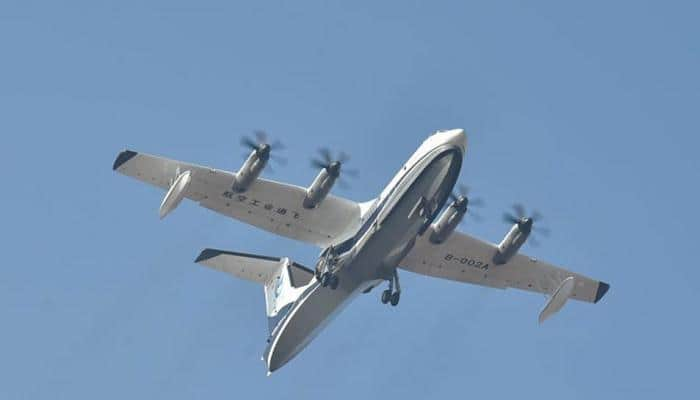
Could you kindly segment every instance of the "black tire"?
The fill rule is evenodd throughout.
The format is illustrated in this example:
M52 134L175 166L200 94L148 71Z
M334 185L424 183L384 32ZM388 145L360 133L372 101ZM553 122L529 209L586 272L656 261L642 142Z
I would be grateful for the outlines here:
M321 285L322 287L326 287L329 285L330 281L330 274L326 272L327 273L323 273L321 277Z
M394 306L398 305L400 298L400 292L396 292L392 294L391 297L390 301L392 306Z
M392 295L391 291L388 290L384 290L382 293L381 297L381 301L383 304L387 304L390 300L392 296Z
M330 278L330 280L329 284L331 289L333 290L337 289L337 288L339 284L339 279L336 275L332 275Z

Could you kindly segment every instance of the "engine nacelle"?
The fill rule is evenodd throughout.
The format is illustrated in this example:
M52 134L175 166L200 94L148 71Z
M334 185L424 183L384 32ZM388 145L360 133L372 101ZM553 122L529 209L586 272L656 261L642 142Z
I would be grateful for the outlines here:
M240 169L236 174L232 186L232 190L239 193L246 191L250 186L259 176L269 160L270 152L270 146L264 143L259 149L253 150Z
M312 209L318 206L326 197L332 188L339 175L330 173L325 168L321 170L312 183L306 190L306 195L303 201L303 207L307 209Z
M531 220L526 220L526 222L515 223L499 245L497 251L492 260L495 264L499 265L507 263L519 250L526 241L531 232L532 225Z
M466 207L459 207L459 205L454 202L444 210L436 222L431 225L429 240L435 244L443 243L451 235L462 220L466 211Z

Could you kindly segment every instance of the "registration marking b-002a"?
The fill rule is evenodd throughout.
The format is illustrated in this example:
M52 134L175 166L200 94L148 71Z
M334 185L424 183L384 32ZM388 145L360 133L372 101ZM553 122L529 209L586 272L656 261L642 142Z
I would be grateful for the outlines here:
M456 256L450 253L447 253L444 258L445 261L456 263L463 265L467 265L467 266L482 270L488 270L489 264L469 257L463 256L465 257Z

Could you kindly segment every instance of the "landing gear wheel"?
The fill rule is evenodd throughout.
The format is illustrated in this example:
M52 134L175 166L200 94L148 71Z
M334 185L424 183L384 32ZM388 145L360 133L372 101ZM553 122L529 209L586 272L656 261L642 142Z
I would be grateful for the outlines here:
M391 296L391 297L390 301L392 306L394 306L398 305L400 298L400 292L394 292Z
M321 282L321 287L327 287L330 283L331 277L330 273L326 272L321 275L320 283Z
M337 288L339 284L339 278L335 275L331 275L329 285L332 290L338 289Z
M339 283L339 278L335 275L329 272L324 272L321 276L320 282L322 287L329 287L333 290L334 290L338 287Z
M381 299L382 304L386 304L391 300L392 296L392 292L389 290L385 290L382 292Z

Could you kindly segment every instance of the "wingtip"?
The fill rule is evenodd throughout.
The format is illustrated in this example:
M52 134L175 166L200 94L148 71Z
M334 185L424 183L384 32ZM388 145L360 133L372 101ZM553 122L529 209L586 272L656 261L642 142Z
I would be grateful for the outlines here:
M195 260L194 263L199 263L215 257L221 253L222 252L212 249L204 249L198 256Z
M607 283L603 282L599 282L594 303L596 303L603 298L608 291L610 287L611 286Z
M130 150L126 150L119 153L119 154L115 160L113 166L113 170L116 170L124 164L136 156L138 153Z

